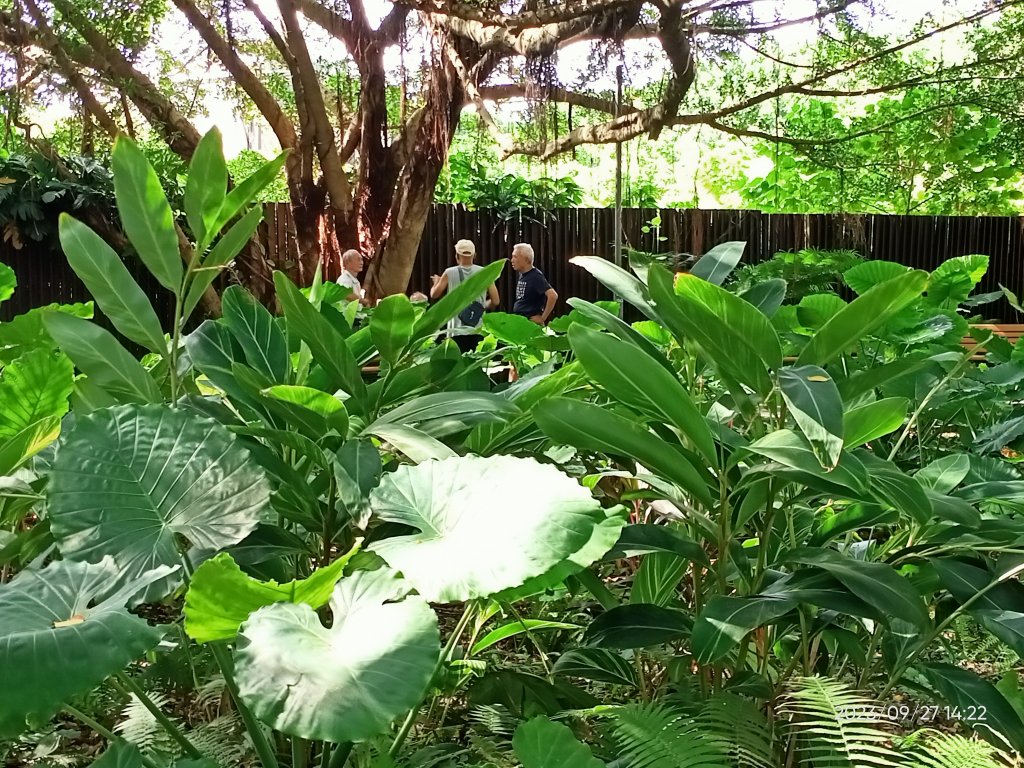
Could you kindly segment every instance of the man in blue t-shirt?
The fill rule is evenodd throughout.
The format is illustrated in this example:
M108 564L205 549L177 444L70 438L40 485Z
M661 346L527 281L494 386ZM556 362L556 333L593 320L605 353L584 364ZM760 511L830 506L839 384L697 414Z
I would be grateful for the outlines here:
M512 248L511 265L518 275L513 313L523 316L540 325L546 324L557 302L558 294L550 285L541 271L534 267L534 250L530 244L520 243Z

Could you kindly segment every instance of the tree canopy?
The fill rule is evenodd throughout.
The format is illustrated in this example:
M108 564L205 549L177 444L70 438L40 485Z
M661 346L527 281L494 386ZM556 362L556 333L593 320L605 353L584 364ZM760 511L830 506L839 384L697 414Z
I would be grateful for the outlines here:
M816 195L838 209L852 204L855 190L872 187L908 211L929 210L929 200L961 205L1005 203L1016 164L1016 134L1007 129L1022 103L1018 74L1022 0L959 3L942 7L908 27L884 23L890 2L862 0L810 0L796 3L755 0L617 0L477 2L469 0L228 0L224 2L136 0L8 0L0 5L0 42L6 127L38 146L47 144L28 118L32 105L71 102L79 114L83 148L88 150L116 133L153 132L173 158L190 160L199 138L196 120L212 81L245 118L264 124L287 154L285 179L301 258L292 272L307 280L319 259L334 264L341 249L357 246L372 259L366 283L371 296L405 291L426 218L465 109L472 108L500 157L548 159L596 145L639 139L656 141L672 129L697 127L754 142L753 153L772 153L773 171L755 184L744 184L744 202L771 207L800 206L796 198ZM617 103L610 82L622 62L635 62L623 103ZM950 181L949 167L966 163L977 169L972 185ZM586 62L567 78L563 62L570 57Z

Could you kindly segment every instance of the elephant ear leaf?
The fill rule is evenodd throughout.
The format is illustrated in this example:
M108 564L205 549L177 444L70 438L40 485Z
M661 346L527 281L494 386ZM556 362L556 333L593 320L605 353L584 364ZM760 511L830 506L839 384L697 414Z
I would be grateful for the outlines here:
M164 632L126 611L125 603L152 583L163 580L173 568L163 567L143 573L119 588L116 563L109 556L94 564L60 560L40 570L24 570L0 588L0 646L4 651L2 658L3 694L0 698L0 738L10 737L48 720L68 698L86 693L157 645Z
M179 535L196 547L216 551L243 540L256 526L269 507L270 488L262 470L227 428L215 421L187 411L159 405L140 406L130 405L104 409L80 418L56 454L47 491L51 529L64 558L93 562L109 554L120 569L116 581L131 581L157 565L175 565L180 562ZM166 595L173 583L154 583L143 599L156 599Z
M408 596L409 586L391 570L383 568L372 571L358 571L337 583L330 602L332 625L326 629L310 605L279 602L257 610L241 627L236 658L236 670L240 696L258 718L287 735L338 742L362 741L384 732L393 721L421 702L438 661L440 640L437 618L423 597Z
M594 757L587 745L577 740L571 729L566 725L554 722L542 715L520 725L513 736L513 747L516 756L525 768L605 768L605 763Z

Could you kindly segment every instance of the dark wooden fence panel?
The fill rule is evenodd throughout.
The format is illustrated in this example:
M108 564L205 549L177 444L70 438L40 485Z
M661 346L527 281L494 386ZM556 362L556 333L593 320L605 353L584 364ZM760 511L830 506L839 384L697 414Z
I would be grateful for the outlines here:
M727 240L746 240L745 263L757 263L777 252L812 247L829 249L852 248L870 258L889 260L931 271L948 258L973 253L989 255L991 264L980 290L997 292L999 283L1017 291L1024 291L1024 217L947 217L829 214L771 214L740 210L624 209L623 230L625 246L653 252L701 253ZM566 311L565 299L575 296L592 301L610 298L610 294L584 271L569 264L576 255L592 255L612 259L614 210L581 208L550 211L521 210L509 216L493 210L470 211L460 206L436 205L427 220L408 290L429 292L431 277L453 263L455 241L466 237L475 241L480 264L508 258L515 242L531 242L537 255L537 264L560 294L558 312ZM86 301L91 297L62 257L30 247L17 252L0 246L0 260L13 267L20 283L14 297L0 307L0 320L48 303ZM270 204L258 236L267 258L279 266L293 263L297 257L289 207L284 204ZM169 295L134 261L128 267L154 302L161 317L169 318L173 308ZM1023 321L1004 300L980 309L987 318L1005 322ZM498 286L506 309L514 294L514 273L507 268ZM339 265L327 265L325 278L336 279Z

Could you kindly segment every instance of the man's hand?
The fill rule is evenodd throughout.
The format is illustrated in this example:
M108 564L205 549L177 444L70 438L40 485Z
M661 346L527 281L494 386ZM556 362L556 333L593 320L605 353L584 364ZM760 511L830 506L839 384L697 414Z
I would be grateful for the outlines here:
M430 277L432 284L432 285L436 285L439 280L440 280L440 276L435 274L434 274L430 276Z

